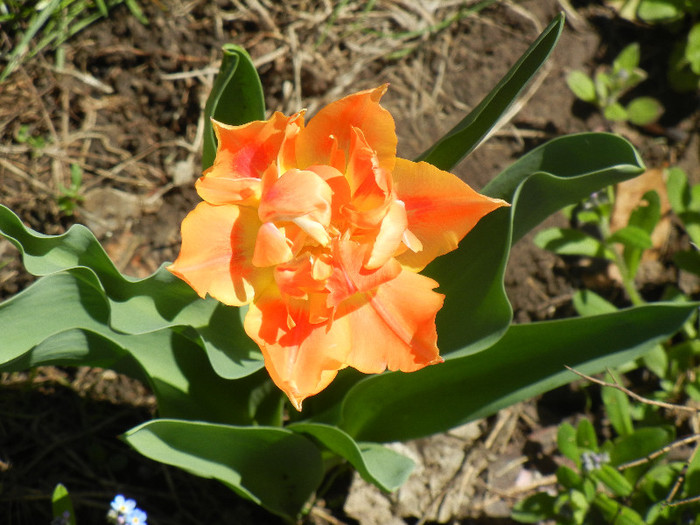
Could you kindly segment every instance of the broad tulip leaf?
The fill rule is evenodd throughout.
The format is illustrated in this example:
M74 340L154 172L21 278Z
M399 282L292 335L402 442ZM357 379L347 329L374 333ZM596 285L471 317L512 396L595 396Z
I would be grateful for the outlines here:
M585 133L555 139L526 154L496 177L483 191L490 196L502 198L512 203L511 209L501 208L484 217L462 242L457 250L438 258L426 268L425 273L440 283L439 291L445 295L445 303L437 318L439 345L447 360L479 351L492 345L506 330L513 314L505 293L503 278L511 245L548 216L569 204L577 203L595 191L639 174L643 169L641 160L629 142L615 135L598 133Z
M347 460L366 481L373 484L386 491L393 491L399 488L406 480L415 466L412 460L379 444L373 443L357 443L347 434L336 427L328 425L315 423L295 423L287 427L291 430L311 436L329 450Z
M483 141L515 101L549 56L556 45L564 25L564 17L562 13L553 20L489 94L460 122L450 131L416 159L428 162L444 170L450 170Z
M83 365L110 368L149 383L157 397L160 414L164 416L234 423L262 422L256 408L249 405L249 392L260 384L269 381L265 372L261 371L234 382L223 379L210 366L199 343L187 336L188 328L168 328L141 334L125 334L109 328L109 304L94 273L86 268L79 267L46 276L0 305L0 331L3 335L0 351L0 371L17 371L40 365Z
M511 326L503 338L487 350L432 366L410 374L390 373L367 378L351 388L344 402L339 426L356 440L382 442L417 438L439 432L494 413L502 408L565 384L578 377L564 367L569 366L584 373L593 374L637 358L677 331L695 311L697 304L656 303L602 315Z
M265 116L265 109L264 96L260 79L249 55L241 46L226 43L223 47L223 56L221 65L205 107L204 113L205 125L203 141L202 167L204 171L212 165L215 157L217 144L211 121L212 118L220 122L231 125L241 125L256 120L263 120Z
M137 279L122 275L116 268L92 233L82 225L74 225L65 234L53 236L41 234L26 227L12 211L0 204L0 235L4 236L20 250L26 270L35 275L43 276L71 269L82 268L87 279L92 281L104 300L106 309L99 321L113 330L130 334L140 334L178 326L190 326L196 330L187 334L205 349L218 374L231 379L247 376L262 368L263 362L259 350L244 333L238 308L224 306L210 298L203 300L185 283L171 274L163 267L145 279ZM18 338L26 334L10 324L3 335L10 338L15 331ZM56 291L55 300L60 301L60 295ZM0 350L0 361L4 356L4 350ZM33 318L29 309L26 318ZM93 274L90 279L85 272Z
M513 202L517 198L519 207L513 210L513 242L518 240L543 220L566 205L579 202L601 188L626 180L643 172L644 165L638 153L630 143L620 136L604 133L579 133L556 138L530 151L503 171L483 188L483 194Z
M320 449L304 436L285 429L266 427L239 427L198 422L164 419L147 422L128 431L123 437L126 442L144 456L160 462L181 468L201 477L217 479L239 494L274 513L290 519L295 519L324 476Z

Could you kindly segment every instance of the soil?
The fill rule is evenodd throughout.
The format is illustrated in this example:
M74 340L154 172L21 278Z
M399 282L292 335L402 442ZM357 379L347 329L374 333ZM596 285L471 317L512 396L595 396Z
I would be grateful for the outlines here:
M46 51L26 60L0 87L0 200L35 230L56 235L77 221L92 227L122 272L143 277L178 254L180 221L198 200L192 185L199 173L203 105L219 63L221 45L229 41L243 45L253 58L262 79L268 110L290 113L306 106L309 115L326 103L350 92L389 82L391 87L382 102L396 117L400 156L413 158L456 123L487 94L559 10L566 9L568 22L557 48L512 119L454 170L477 189L529 149L559 135L592 130L618 131L633 142L650 168L681 165L694 183L700 181L698 93L679 95L668 88L662 66L673 42L669 34L622 20L601 3L542 0L497 3L468 15L465 7L477 2L380 2L368 12L360 2L266 1L139 1L149 25L143 25L122 5L66 42L63 68L56 67L56 54ZM4 374L0 379L0 522L15 525L50 523L50 492L58 481L69 486L81 523L101 523L109 500L119 491L138 499L152 524L275 523L279 521L215 483L142 459L115 437L156 413L152 397L141 384L105 370L43 368L27 374ZM450 466L433 459L427 442L406 445L419 464L418 489L389 498L364 490L345 475L312 513L309 521L324 523L423 523L435 520L465 523L508 523L508 508L555 470L554 432L561 419L581 417L585 408L577 392L565 388L557 394L512 409L443 437L437 446L453 452ZM584 268L534 247L531 234L514 247L505 280L517 323L574 315L569 298L581 286L592 288L620 305L626 302L618 282L601 267ZM575 100L564 79L573 68L591 72L597 65L608 63L629 41L641 42L642 66L651 76L633 92L658 97L666 111L658 124L646 130L608 123L595 110ZM670 246L684 241L678 227L670 224L667 237L645 268L642 290L651 296L680 277L670 267ZM10 243L0 240L0 300L11 297L31 283ZM70 184L70 164L80 166L83 176L74 210L59 199ZM20 40L19 27L0 27L0 50L7 55ZM362 508L384 509L380 519L363 513ZM544 226L566 224L562 216L553 216ZM505 461L512 476L499 480ZM453 16L454 22L438 30L438 23Z

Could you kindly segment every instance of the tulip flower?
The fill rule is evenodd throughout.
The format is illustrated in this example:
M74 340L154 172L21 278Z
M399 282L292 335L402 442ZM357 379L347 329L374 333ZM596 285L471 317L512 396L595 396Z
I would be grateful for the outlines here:
M349 366L367 374L393 370L411 372L442 361L438 351L435 319L444 298L434 290L439 284L418 272L436 257L453 250L483 216L508 203L480 195L460 179L425 162L414 162L396 157L397 140L393 118L378 102L388 87L382 86L348 96L327 106L305 124L303 111L289 117L277 112L268 120L234 126L213 122L218 145L214 163L195 184L202 201L182 222L182 250L168 270L188 283L202 297L209 295L230 306L250 305L244 320L245 332L260 346L270 377L299 411L303 400L325 389L341 369Z

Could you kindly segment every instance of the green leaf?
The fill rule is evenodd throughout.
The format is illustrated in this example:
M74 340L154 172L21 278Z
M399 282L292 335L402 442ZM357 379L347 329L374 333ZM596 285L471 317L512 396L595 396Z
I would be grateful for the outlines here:
M563 486L568 489L577 489L582 487L583 482L583 478L575 471L569 467L564 465L562 465L557 468L556 475L557 481Z
M630 44L623 49L615 59L612 64L614 72L618 73L622 71L630 72L639 66L640 56L640 48L639 44L635 42Z
M519 239L543 220L567 204L580 202L602 188L633 177L643 172L644 165L636 150L628 141L616 135L604 133L581 133L557 138L530 151L507 168L484 187L483 193L492 197L497 197L513 203L513 242Z
M244 332L238 308L224 306L211 298L203 300L185 283L171 274L163 267L145 279L136 279L123 275L117 270L92 233L85 226L75 225L65 234L54 236L41 234L24 226L18 217L0 204L0 235L4 236L20 250L26 270L35 275L43 276L67 270L81 269L80 275L91 282L106 303L105 310L100 322L111 330L131 334L147 333L167 328L191 326L195 330L186 334L205 349L214 367L221 376L231 379L248 376L263 367L262 357L256 346ZM0 362L5 356L5 349L0 349ZM15 330L9 326L8 335Z
M569 422L565 422L560 425L557 434L557 445L560 452L566 457L573 461L580 467L580 452L576 438L576 430Z
M662 104L657 99L650 97L637 97L628 104L626 110L628 120L633 124L640 126L644 126L652 123L660 118L664 111Z
M500 120L550 55L555 46L564 27L564 17L561 13L555 18L488 95L459 123L431 147L418 157L417 161L426 161L444 170L449 170L479 145L488 136L489 132Z
M691 205L691 195L686 173L681 168L673 167L667 170L666 188L669 201L674 212L679 216L688 210Z
M680 168L674 167L667 170L667 180L666 184L669 201L674 212L681 220L692 241L696 244L700 244L700 185L695 185L691 188L688 182L686 173Z
M615 312L617 309L614 305L592 291L584 289L578 291L573 295L572 300L573 305L577 313L581 316L585 316L596 315Z
M586 102L595 103L597 99L597 96L594 82L588 75L581 71L575 70L570 73L567 77L567 84L576 97Z
M641 459L661 449L672 441L674 437L674 430L670 427L655 426L640 428L635 430L630 434L616 438L613 446L610 452L610 461L613 466L617 466L635 460ZM649 464L625 469L624 473L632 472L632 475L628 478L631 482L642 472L649 468Z
M617 496L626 497L632 493L633 487L627 479L611 465L605 464L601 466L601 468L593 471L592 476L598 481L602 483Z
M628 224L639 228L651 235L661 218L661 204L659 195L655 190L651 190L644 193L642 199L644 203L639 205L632 212Z
M696 23L689 32L687 38L687 42L685 50L685 57L689 64L691 69L696 75L700 75L700 23Z
M384 491L393 491L399 488L406 480L415 466L413 461L408 458L381 445L374 443L356 443L348 434L333 426L315 423L295 423L286 427L295 432L308 435L315 439L324 447L347 460L362 477L366 481L375 485Z
M619 102L614 102L604 108L603 114L606 119L615 122L620 122L624 121L628 119L628 115L626 110Z
M598 445L595 430L589 419L582 419L578 424L576 430L576 441L579 448L585 449L596 452L598 451Z
M552 252L559 255L573 255L604 258L610 260L614 260L614 255L607 250L600 240L594 238L581 230L566 228L554 227L538 232L533 240L534 244L541 248Z
M54 489L51 500L52 500L52 514L54 519L65 519L60 523L64 523L67 525L76 525L75 514L72 502L68 490L63 484L59 483Z
M265 427L239 427L198 422L161 419L147 422L128 431L122 438L132 447L145 456L160 462L181 468L201 477L217 479L239 494L274 513L294 520L322 480L323 470L320 450L308 439L289 430Z
M677 20L683 16L683 0L641 0L639 7L637 11L637 16L644 21L652 24L669 22Z
M525 155L495 178L482 190L488 195L501 198L512 203L511 209L502 208L484 217L461 243L459 249L437 259L426 268L425 273L440 283L440 292L445 294L445 303L437 318L437 325L442 353L449 359L483 350L500 338L509 325L512 315L503 284L503 277L511 245L548 216L566 205L579 202L600 189L632 177L642 171L641 161L633 147L625 140L615 135L591 133L567 136L548 142Z
M696 496L700 494L700 453L698 452L699 448L696 447L690 459L683 489L684 496L687 497Z
M257 421L258 415L250 412L248 397L253 387L270 379L263 370L236 381L227 381L214 372L197 340L186 336L188 330L178 327L137 334L125 334L109 327L109 303L94 273L82 266L43 277L19 294L0 304L0 331L3 335L3 343L0 349L0 371L24 370L39 365L83 365L110 368L149 383L157 397L160 414L172 417L241 423Z
M522 523L540 523L555 516L554 503L557 498L544 492L539 492L516 504L513 509L511 516L513 520Z
M673 256L674 263L678 268L700 276L700 252L696 249L689 250L676 252Z
M215 156L217 145L210 119L212 118L220 122L231 125L240 125L265 118L265 107L263 91L260 79L249 55L241 46L226 43L223 47L223 56L221 65L205 107L204 115L205 123L202 162L203 171L209 168L213 163Z
M627 436L633 433L634 429L630 413L631 408L629 400L626 394L616 388L610 387L603 387L601 390L601 396L606 409L607 414L611 424L619 436ZM613 377L608 373L606 377L607 382L612 382Z
M653 245L650 235L643 229L636 226L625 226L612 234L607 240L608 242L615 243L619 243L626 247L642 249L648 249L654 246Z
M697 304L656 303L598 316L511 326L502 339L488 349L478 353L455 359L408 374L397 372L368 377L351 387L344 401L339 426L357 440L381 442L416 438L446 430L475 419L487 416L502 408L565 384L578 377L565 369L565 364L588 375L630 361L642 355L657 343L673 335L695 311Z
M600 491L594 499L594 505L601 511L607 522L616 525L645 525L644 521L638 513L629 507L622 505Z

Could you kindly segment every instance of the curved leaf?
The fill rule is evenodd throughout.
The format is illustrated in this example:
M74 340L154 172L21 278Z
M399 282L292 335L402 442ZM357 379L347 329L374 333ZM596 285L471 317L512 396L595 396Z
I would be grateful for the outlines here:
M501 208L483 218L460 244L458 249L437 259L427 267L425 273L440 283L439 291L445 295L445 303L437 318L439 345L444 355L448 359L483 350L499 339L507 328L512 316L511 308L506 296L503 281L505 269L512 244L545 218L566 205L578 202L593 192L641 173L643 169L641 159L628 141L615 135L598 133L585 133L555 139L528 153L500 174L484 188L484 193L510 201L512 205L510 209Z
M362 477L366 481L386 491L393 491L399 488L406 480L415 466L412 460L379 444L373 443L357 443L347 434L336 427L328 425L315 423L295 423L286 427L296 432L311 436L331 451L347 460Z
M80 275L94 283L94 289L107 301L99 321L115 331L133 334L146 333L175 326L190 326L197 330L188 335L205 349L220 376L233 379L247 376L262 368L263 362L259 351L243 330L238 308L224 306L210 298L203 300L185 283L172 275L163 267L145 279L137 279L122 275L116 268L92 233L82 225L74 225L65 234L53 236L41 234L26 227L12 211L0 204L0 235L4 236L20 250L25 267L34 275L43 276L67 270L82 268ZM6 333L9 338L15 331L19 338L28 332L9 324ZM56 292L55 300L60 302L60 296ZM0 359L7 354L0 350Z
M265 372L260 371L237 381L228 381L220 377L210 366L200 345L179 330L168 328L142 334L125 334L112 330L108 325L109 305L93 273L85 268L76 268L44 277L19 294L0 304L0 331L3 335L0 351L0 371L17 371L40 365L81 365L107 367L149 383L157 397L160 412L162 416L240 423L261 422L257 405L251 405L249 399L252 391L270 381Z
M630 143L620 136L604 133L579 133L554 139L532 150L502 172L483 188L483 194L511 201L519 200L519 210L514 210L513 227L513 242L518 240L543 220L566 205L579 202L601 188L633 177L643 172L644 165L638 153Z
M309 439L288 430L266 427L237 427L225 425L167 419L160 419L147 422L130 430L122 438L141 454L157 461L181 468L201 477L217 479L242 496L277 514L293 520L301 511L303 506L321 482L323 474L321 452Z
M206 104L204 112L205 125L203 143L202 167L204 171L213 164L216 152L216 140L211 123L211 118L223 123L233 125L241 125L256 120L263 120L265 116L265 106L262 86L256 70L248 53L240 46L233 44L227 44L223 46L223 54L222 63Z
M560 14L555 18L488 95L470 113L442 138L416 159L428 162L444 170L449 170L479 145L503 116L550 55L558 40L564 25L564 15Z
M344 402L340 427L356 440L383 442L416 438L439 432L494 413L502 408L565 384L576 377L565 366L590 374L630 361L644 354L658 342L675 333L694 312L698 304L659 303L596 316L512 326L500 341L487 350L469 356L458 358L409 374L395 372L368 378L356 384L349 392Z

